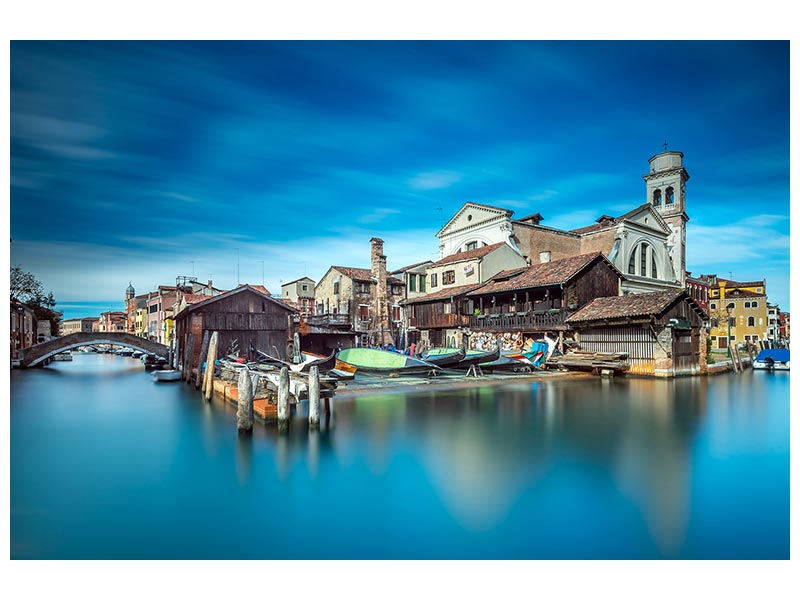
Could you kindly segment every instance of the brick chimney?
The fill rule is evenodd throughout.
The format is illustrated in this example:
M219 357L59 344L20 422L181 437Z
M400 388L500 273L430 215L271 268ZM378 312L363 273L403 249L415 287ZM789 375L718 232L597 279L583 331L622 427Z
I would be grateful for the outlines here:
M371 277L376 282L375 295L373 299L373 317L374 343L378 345L394 343L389 320L386 276L386 258L383 252L383 240L375 237L370 240L371 246Z

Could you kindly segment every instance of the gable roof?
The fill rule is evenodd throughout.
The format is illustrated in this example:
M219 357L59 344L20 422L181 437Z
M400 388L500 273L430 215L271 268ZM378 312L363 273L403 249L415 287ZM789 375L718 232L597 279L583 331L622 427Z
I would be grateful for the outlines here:
M420 262L397 269L389 272L389 274L393 274L402 273L418 267L427 264L434 262L430 260L426 260Z
M765 285L764 280L758 281L740 282L728 279L717 277L717 283L711 286L716 288L719 287L721 282L724 282L726 287L764 287Z
M694 308L702 314L704 313L684 289L638 294L631 294L623 296L604 297L596 298L567 318L566 323L573 323L624 318L647 317L653 317L661 314L675 302L682 298L690 301Z
M487 205L473 202L468 202L463 205L439 231L436 235L438 237L463 213L470 207L486 209L497 212L502 215L506 215L510 218L514 211L497 207Z
M365 282L371 282L373 281L371 269L354 268L350 267L333 266L328 270L332 269L336 270L354 281ZM387 273L386 279L388 283L399 285L404 285L404 282L400 279L392 276Z
M477 283L475 284L470 284L445 288L431 293L424 296L408 299L401 301L401 304L408 304L429 302L446 299L457 296L463 295L482 284Z
M282 287L306 280L315 283L314 280L306 276L305 276L291 281L282 283L281 286Z
M543 263L536 264L525 268L508 270L500 272L482 286L468 295L476 295L556 285L566 283L599 258L603 261L621 277L623 276L601 252L594 252Z
M588 234L614 226L623 221L629 220L636 215L645 210L649 211L656 221L658 225L666 234L671 231L658 212L649 203L645 203L617 217L613 217L608 215L603 215L597 219L595 224L570 230L570 232L582 235Z
M765 298L767 294L754 292L737 288L730 288L726 290L725 295L725 299L732 298ZM709 300L719 300L719 298L712 298Z
M274 304L290 312L297 312L297 311L278 300L272 298L263 286L254 286L247 284L241 284L240 286L231 290L215 296L205 297L205 299L193 304L189 304L176 315L174 319L183 318L189 313L213 303L247 291L249 291L256 294L265 300Z
M500 242L472 250L451 254L431 264L431 267L446 265L448 264L481 258L504 245L509 245L504 242Z

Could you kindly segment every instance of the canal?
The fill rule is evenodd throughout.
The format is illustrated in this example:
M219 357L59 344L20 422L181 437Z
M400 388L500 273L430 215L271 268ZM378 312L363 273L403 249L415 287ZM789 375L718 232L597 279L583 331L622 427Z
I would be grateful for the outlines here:
M335 398L331 420L312 434L298 417L286 435L257 423L252 437L238 437L234 408L216 401L205 405L198 392L182 383L154 383L139 360L112 355L75 353L73 362L58 362L42 369L12 370L10 407L11 558L114 559L450 558L589 559L596 558L789 559L789 374L760 372L662 381L643 379L559 379L444 391L398 392Z

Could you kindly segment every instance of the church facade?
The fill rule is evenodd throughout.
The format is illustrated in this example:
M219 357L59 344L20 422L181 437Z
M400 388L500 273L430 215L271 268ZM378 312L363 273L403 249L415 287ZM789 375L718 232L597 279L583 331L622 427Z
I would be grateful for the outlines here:
M564 230L541 225L543 218L540 212L515 220L512 211L467 201L438 233L440 258L446 256L502 242L506 243L532 265L599 251L623 274L622 293L627 294L685 288L686 244L686 186L689 176L683 165L682 152L666 151L649 158L649 173L643 176L646 186L646 202L621 216L602 215L593 224L576 229Z

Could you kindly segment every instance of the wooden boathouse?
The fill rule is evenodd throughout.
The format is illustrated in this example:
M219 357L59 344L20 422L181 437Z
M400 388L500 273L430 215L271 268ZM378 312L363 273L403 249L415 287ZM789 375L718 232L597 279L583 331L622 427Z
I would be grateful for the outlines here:
M628 373L661 377L698 374L706 372L705 333L704 324L708 318L707 314L689 295L684 289L649 293L597 298L581 309L566 318L566 322L576 333L580 352L627 353L630 366Z
M185 305L175 317L176 325L176 339L179 364L184 366L187 349L191 354L188 373L206 358L200 358L202 340L206 332L218 332L218 355L222 356L232 347L238 347L240 354L246 356L251 343L256 349L273 354L276 348L281 356L285 356L287 345L292 339L295 331L294 317L298 311L283 302L272 298L264 287L243 284L236 288L213 297L207 297L197 302Z

